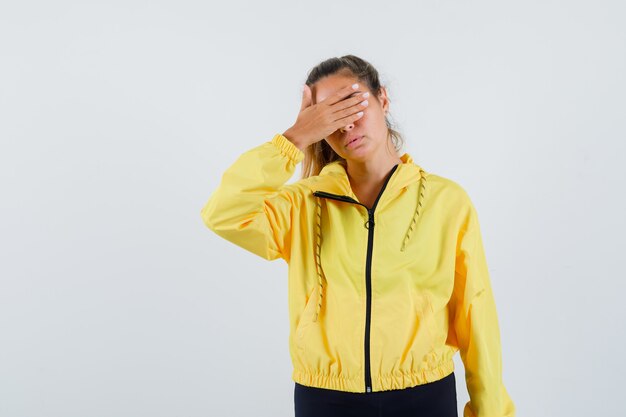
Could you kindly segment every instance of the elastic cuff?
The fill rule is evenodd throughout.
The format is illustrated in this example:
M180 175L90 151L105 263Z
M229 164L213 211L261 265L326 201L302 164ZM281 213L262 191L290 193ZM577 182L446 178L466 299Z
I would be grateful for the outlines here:
M276 133L270 142L278 147L282 154L294 161L296 163L297 163L304 159L305 154L299 148L280 133Z

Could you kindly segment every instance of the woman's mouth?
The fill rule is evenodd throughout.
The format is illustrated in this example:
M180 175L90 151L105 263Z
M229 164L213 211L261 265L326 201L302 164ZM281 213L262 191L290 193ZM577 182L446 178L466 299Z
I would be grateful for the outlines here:
M360 136L350 141L346 146L346 148L350 148L355 146L359 144L361 141L363 137L364 136Z

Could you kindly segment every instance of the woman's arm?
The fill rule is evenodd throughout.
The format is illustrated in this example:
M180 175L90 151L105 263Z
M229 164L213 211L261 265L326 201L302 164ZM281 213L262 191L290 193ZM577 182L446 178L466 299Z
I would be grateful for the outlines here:
M502 378L502 363L500 335L496 309L477 213L472 203L469 199L469 209L459 235L457 250L455 282L453 297L453 306L454 330L465 370L465 378L470 400L464 407L463 417L515 417L515 407L504 385Z
M290 243L289 238L295 208L294 199L298 198L291 187L285 184L293 175L296 165L304 158L304 154L300 149L281 134L276 134L271 140L245 152L224 172L219 185L201 211L202 219L207 227L223 238L257 255L269 260L273 260L281 257L288 260Z

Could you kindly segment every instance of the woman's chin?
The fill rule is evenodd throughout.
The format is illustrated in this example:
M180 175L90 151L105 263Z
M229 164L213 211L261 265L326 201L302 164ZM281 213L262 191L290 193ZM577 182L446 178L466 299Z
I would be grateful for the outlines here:
M351 159L360 161L369 159L371 153L371 149L370 145L367 141L367 139L363 139L361 143L357 147L344 149L344 159L349 160Z

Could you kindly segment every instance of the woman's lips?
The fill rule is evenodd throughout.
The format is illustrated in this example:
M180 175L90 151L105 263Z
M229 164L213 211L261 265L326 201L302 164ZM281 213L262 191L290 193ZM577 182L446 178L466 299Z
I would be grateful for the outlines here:
M359 144L363 136L359 136L350 142L345 146L348 148L353 147Z

